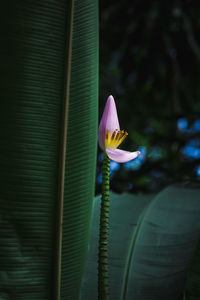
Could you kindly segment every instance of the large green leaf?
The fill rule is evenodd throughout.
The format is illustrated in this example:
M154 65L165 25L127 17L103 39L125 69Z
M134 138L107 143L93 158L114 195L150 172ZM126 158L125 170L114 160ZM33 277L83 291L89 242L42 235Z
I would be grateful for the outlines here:
M139 195L137 196L124 194L111 196L110 241L110 261L109 265L110 275L110 299L117 300L143 300L147 299L158 300L165 299L176 300L183 299L183 295L188 267L193 256L199 238L200 228L200 191L199 187L170 186L153 198L153 195ZM98 233L99 198L96 198L94 208L89 253L84 275L82 289L82 299L97 299L97 289L96 285L97 277L97 255Z
M97 1L88 0L74 2L74 16L72 42L71 79L68 121L68 132L67 139L66 160L63 227L62 272L62 299L78 299L79 294L83 268L83 263L86 258L89 234L89 225L91 217L92 203L94 193L95 173L96 166L97 124L98 70L97 66L98 58L97 56L98 52L98 33L97 22L98 20Z
M161 299L169 299L173 300L182 299L188 267L193 255L199 238L200 228L200 189L196 188L186 188L179 186L172 186L157 195L149 207L146 213L140 228L132 258L131 268L127 290L127 299L150 299L154 300Z
M0 112L0 239L0 299L26 300L57 299L59 289L58 272L61 268L61 299L78 299L81 277L87 249L89 224L93 196L96 158L97 106L98 84L98 32L97 1L92 0L74 1L29 0L13 1L7 0L1 8L2 18L1 46L0 51L2 76L0 92L1 103ZM58 267L58 224L63 214L63 232L60 267ZM59 216L62 188L64 207ZM60 184L61 173L65 173L64 186ZM66 144L64 134L67 121ZM62 160L65 154L66 145L66 161ZM73 38L70 43L70 33ZM62 114L65 107L66 114Z

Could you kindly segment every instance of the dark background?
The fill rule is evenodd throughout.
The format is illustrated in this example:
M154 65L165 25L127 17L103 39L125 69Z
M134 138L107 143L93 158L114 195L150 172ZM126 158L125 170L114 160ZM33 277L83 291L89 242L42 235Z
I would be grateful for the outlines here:
M114 97L117 105L120 127L128 132L128 136L121 148L131 151L140 150L141 154L137 159L125 164L118 164L111 161L111 189L119 193L127 191L134 193L139 192L156 192L171 183L196 181L200 181L200 17L200 6L198 2L186 0L163 1L125 0L116 1L100 0L100 100L99 119L101 117L107 98L111 93ZM100 193L101 183L101 166L102 154L100 148L98 151L96 193Z

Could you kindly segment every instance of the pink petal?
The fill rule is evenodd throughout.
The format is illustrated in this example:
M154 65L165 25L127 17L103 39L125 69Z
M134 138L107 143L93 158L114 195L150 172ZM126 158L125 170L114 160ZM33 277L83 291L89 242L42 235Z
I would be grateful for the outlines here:
M131 152L118 149L116 149L106 148L106 152L108 156L110 159L115 161L121 163L127 162L136 158L140 153L139 151Z
M100 146L104 151L105 147L105 134L108 129L111 132L117 129L117 130L121 130L120 129L118 118L117 111L114 98L112 97L114 96L109 96L106 103L102 117L100 123L98 132L99 144Z

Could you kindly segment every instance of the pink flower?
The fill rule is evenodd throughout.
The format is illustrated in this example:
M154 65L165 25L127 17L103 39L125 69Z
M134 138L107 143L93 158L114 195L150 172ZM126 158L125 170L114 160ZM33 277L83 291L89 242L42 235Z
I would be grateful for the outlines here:
M120 129L117 112L115 102L113 96L109 96L101 119L98 132L99 144L100 148L104 151L106 151L107 154L110 159L120 163L128 162L129 161L136 158L140 153L139 151L131 152L118 149L117 148L123 141L126 137L129 134Z

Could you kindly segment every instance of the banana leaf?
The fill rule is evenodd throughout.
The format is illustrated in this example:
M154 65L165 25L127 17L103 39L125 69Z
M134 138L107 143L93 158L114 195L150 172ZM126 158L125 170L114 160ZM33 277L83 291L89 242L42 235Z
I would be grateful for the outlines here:
M200 221L199 217L200 209L200 188L187 188L176 186L171 186L156 196L154 200L149 207L140 228L132 258L131 271L127 288L127 298L144 299L182 299L187 273L188 266L191 260L198 242L200 231Z
M81 280L87 249L89 228L93 197L96 160L97 130L98 61L98 4L96 0L71 1L31 0L13 1L7 0L1 8L1 39L0 56L1 60L0 117L0 262L0 299L26 300L63 299L77 300L79 296Z
M146 300L144 299L161 300L167 299L174 300L183 300L188 268L192 260L200 235L200 190L199 186L193 188L189 186L174 185L165 189L157 195L131 195L125 194L119 195L111 194L111 201L109 265L110 289L110 299L121 300ZM98 233L98 224L99 206L100 198L96 198L93 210L93 216L88 258L85 270L82 284L81 299L97 299L97 255Z

